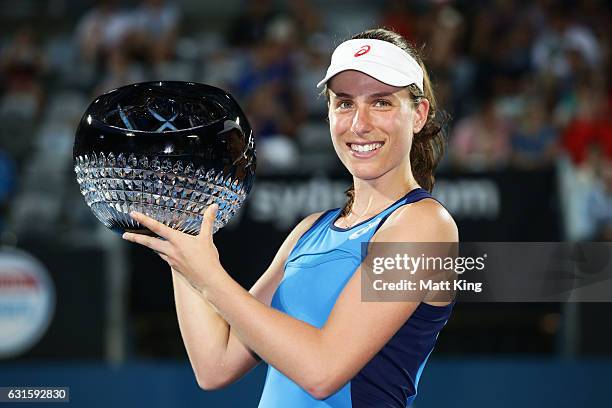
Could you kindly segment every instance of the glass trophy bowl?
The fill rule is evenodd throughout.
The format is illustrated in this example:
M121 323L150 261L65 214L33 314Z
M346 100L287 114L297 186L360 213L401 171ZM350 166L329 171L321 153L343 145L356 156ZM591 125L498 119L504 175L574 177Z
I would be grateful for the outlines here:
M177 230L194 235L198 235L205 208L214 203L220 205L212 232L224 226L242 205L253 184L256 164L254 140L251 127L239 105L227 92L212 86L188 82L167 81L132 84L113 90L100 96L91 103L84 114L77 129L73 151L74 167L80 190L93 213L105 226L118 233L129 232L152 234L147 228L134 221L129 215L130 210L141 212Z

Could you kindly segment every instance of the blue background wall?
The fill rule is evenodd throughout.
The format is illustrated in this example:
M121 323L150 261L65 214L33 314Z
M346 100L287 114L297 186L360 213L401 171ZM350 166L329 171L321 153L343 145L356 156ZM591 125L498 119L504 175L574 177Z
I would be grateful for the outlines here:
M612 384L612 360L588 360L566 361L554 359L499 359L477 358L476 359L436 360L430 361L423 375L415 407L422 408L444 407L497 408L513 407L530 408L554 407L559 408L574 408L578 407L599 408L609 407L609 389ZM0 369L0 384L4 386L13 385L28 386L70 386L70 407L121 407L256 407L265 378L266 366L262 364L238 382L222 390L214 391L203 391L198 388L189 364L181 362L142 362L126 364L115 368L98 364L3 365ZM65 404L39 404L46 407Z

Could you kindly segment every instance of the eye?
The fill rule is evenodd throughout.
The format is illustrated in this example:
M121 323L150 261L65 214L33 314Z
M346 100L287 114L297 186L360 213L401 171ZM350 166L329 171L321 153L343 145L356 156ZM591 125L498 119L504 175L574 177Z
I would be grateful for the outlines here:
M351 101L347 100L341 100L337 102L336 107L339 109L350 109L353 105Z
M392 104L389 100L383 99L379 99L374 102L374 106L377 107L385 107L392 106Z

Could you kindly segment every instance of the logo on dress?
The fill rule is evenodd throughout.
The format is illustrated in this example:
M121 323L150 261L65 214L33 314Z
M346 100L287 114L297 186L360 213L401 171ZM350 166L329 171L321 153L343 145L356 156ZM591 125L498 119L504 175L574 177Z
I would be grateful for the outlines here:
M363 55L369 52L371 48L370 45L363 45L354 55L354 57L358 57Z
M356 231L348 237L349 240L353 240L361 236L373 228L378 225L378 221L375 221Z

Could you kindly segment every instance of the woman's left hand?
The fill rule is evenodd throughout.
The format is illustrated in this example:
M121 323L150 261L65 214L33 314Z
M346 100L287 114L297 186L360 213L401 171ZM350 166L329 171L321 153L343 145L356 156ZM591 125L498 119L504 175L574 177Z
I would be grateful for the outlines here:
M212 235L214 221L218 210L218 205L214 204L208 207L204 213L199 235L193 236L171 228L143 214L131 211L130 216L135 220L163 239L153 237L135 233L124 233L122 238L145 246L153 250L176 271L182 275L197 289L201 291L215 282L215 279L220 278L223 274L227 275L220 264L218 251L213 242Z

